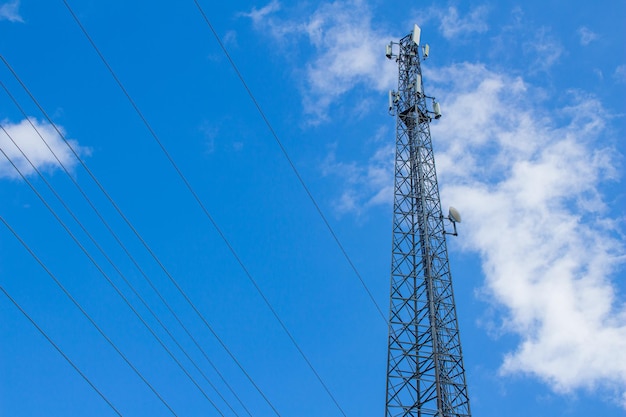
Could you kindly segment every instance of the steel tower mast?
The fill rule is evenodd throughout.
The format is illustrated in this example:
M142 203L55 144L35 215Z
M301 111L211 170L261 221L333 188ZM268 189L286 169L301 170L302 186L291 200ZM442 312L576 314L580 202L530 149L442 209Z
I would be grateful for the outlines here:
M447 218L442 213L429 125L432 119L441 117L439 104L423 93L421 62L429 53L429 45L420 46L420 29L416 24L414 31L400 40L399 44L394 42L387 46L387 58L396 57L399 69L398 91L389 93L389 110L396 118L396 145L391 285L387 379L386 417L406 416L467 417L471 416L446 244L446 234L456 235L456 223L461 221L456 209L451 208ZM446 224L453 232L445 231ZM430 101L432 110L427 106Z

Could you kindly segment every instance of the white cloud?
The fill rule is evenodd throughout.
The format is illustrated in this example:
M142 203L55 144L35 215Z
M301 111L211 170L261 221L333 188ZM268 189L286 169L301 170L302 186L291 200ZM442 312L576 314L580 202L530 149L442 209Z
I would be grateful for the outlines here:
M343 190L334 205L336 211L340 214L352 213L359 214L369 207L390 203L393 198L393 170L389 167L393 167L395 152L393 141L389 141L390 135L385 127L379 129L372 141L379 143L384 139L388 143L375 150L366 165L362 166L354 162L345 162L337 161L334 149L328 154L321 168L323 175L336 177L343 181Z
M572 91L558 101L569 103L551 109L549 97L520 77L492 71L482 65L465 63L426 72L430 93L440 98L445 118L432 126L443 205L452 203L463 211L462 242L464 249L479 255L485 277L482 294L503 313L495 327L519 337L519 344L502 359L501 374L525 374L541 379L556 392L564 393L582 389L608 388L616 401L626 405L626 362L620 359L626 351L626 303L618 297L612 278L618 273L623 274L625 241L622 232L624 218L613 219L599 189L604 182L618 180L614 150L602 146L609 118L596 98ZM251 16L254 23L278 39L286 33L303 33L315 52L306 64L307 101L322 118L332 102L358 87L380 92L396 84L395 65L385 66L379 50L392 38L373 26L371 11L362 0L324 3L305 20L278 20L273 14L281 8L276 0ZM393 142L379 148L366 163L339 161L332 151L322 166L324 174L344 178L343 191L334 206L339 213L359 213L376 204L392 204L393 170ZM536 70L547 71L560 59L565 50L547 27L541 29L521 47ZM440 13L441 29L446 38L487 31L486 8L476 8L464 19L453 6L446 15ZM593 33L581 31L581 41L593 41Z
M524 13L523 8L517 6L512 9L508 19L504 19L489 38L482 37L480 43L487 45L480 48L486 50L491 62L503 67L510 65L517 66L520 58L525 62L523 71L532 75L543 72L549 72L552 67L560 61L567 52L557 34L555 35L552 28L548 26L540 26Z
M316 57L307 67L307 78L310 94L305 101L308 113L320 116L324 115L329 106L342 95L358 84L379 91L386 91L396 84L396 68L381 57L385 46L392 37L384 33L375 31L371 26L372 16L367 6L360 1L342 3L336 2L321 8L312 16L307 25L307 34L317 53Z
M287 35L293 35L301 31L302 22L290 20L282 20L277 17L277 13L282 10L282 6L278 0L273 0L265 6L259 9L255 7L248 13L241 13L238 15L250 18L253 24L254 28L266 35L281 43L285 41Z
M222 39L222 40L226 46L227 44L229 47L236 48L239 46L238 43L237 32L235 31L230 30L225 33Z
M44 122L40 122L35 119L30 119L37 131L31 125L27 119L15 124L3 120L1 124L4 130L0 130L0 147L20 170L26 176L32 175L36 172L22 153L23 152L37 169L45 171L52 171L61 167L51 151L52 150L67 169L71 169L77 162L71 151L63 141L52 125ZM20 178L19 174L4 156L0 154L0 178ZM68 140L72 147L79 155L89 154L89 149L78 145L76 141ZM50 150L38 135L37 130L50 146ZM59 128L64 135L63 128Z
M268 17L272 14L277 11L281 9L280 3L276 0L272 0L269 4L259 9L255 7L248 13L242 13L241 15L249 17L255 25L262 25L268 21Z
M598 34L595 33L588 28L583 26L578 29L578 33L580 37L580 43L583 47L588 45L599 38Z
M453 83L446 107L449 120L433 128L433 133L443 150L438 158L444 184L442 197L462 207L465 220L462 241L466 249L480 253L486 278L484 291L492 301L506 308L507 314L501 325L503 330L517 334L521 340L517 348L506 355L501 369L503 373L525 373L544 379L556 392L568 392L581 388L593 389L604 386L626 393L626 363L618 360L626 349L626 303L618 299L610 278L624 265L624 243L616 231L621 226L607 215L607 208L598 190L602 182L616 177L612 151L601 147L598 141L605 128L601 103L591 97L573 96L570 104L549 115L521 80L490 72L481 66L463 65L442 70L440 81L464 75L464 83ZM468 112L468 103L473 103L475 110Z
M15 1L8 2L0 5L0 21L5 20L12 22L24 22L23 19L19 13L20 0L13 0Z
M548 97L521 78L491 71L482 65L465 63L427 72L430 93L440 98L445 117L432 128L444 205L452 203L463 211L462 242L465 249L479 254L485 276L483 294L505 314L495 326L519 337L519 345L505 356L500 370L504 374L526 374L544 380L556 393L603 387L615 392L614 400L626 406L626 362L620 359L626 351L626 303L619 299L611 279L625 270L623 218L613 220L599 190L604 182L618 180L614 150L602 147L602 136L608 134L606 113L596 98L575 92L560 98L561 108L550 108ZM360 85L378 92L395 84L396 71L383 66L379 51L390 38L372 26L371 13L364 2L358 0L323 4L303 23L273 20L270 13L260 13L275 37L298 28L315 49L306 67L308 99L324 112L332 101ZM380 147L366 163L338 161L332 151L322 167L326 175L340 172L345 179L344 189L335 206L340 213L358 213L375 204L392 204L393 168L392 143ZM537 70L548 70L563 55L563 47L547 28L535 31L535 37L521 46ZM485 8L476 9L465 19L459 18L456 8L445 18L441 16L441 30L447 38L487 30ZM278 10L278 2L272 2L267 10Z
M516 349L505 356L501 369L502 374L524 373L537 377L561 393L583 388L608 387L617 391L616 402L626 391L626 362L618 360L626 350L626 303L618 299L611 278L625 262L623 238L619 237L620 223L607 215L607 208L598 189L604 181L617 179L612 149L602 148L598 141L606 129L601 103L593 98L570 92L571 104L553 111L539 104L543 101L523 79L493 72L480 65L463 64L432 71L428 78L442 104L444 119L432 125L443 204L453 203L463 211L462 243L465 249L479 254L485 276L483 292L491 303L504 308L505 315L497 325L502 331L518 335L521 341ZM372 159L365 168L351 163L352 176L347 189L353 202L392 204L389 196L377 201L373 196L386 190L390 183L381 182L379 187L356 189L353 184L366 181L370 169L388 169L386 181L390 181L392 165ZM353 208L362 211L366 204Z
M546 27L542 27L534 32L534 37L523 45L524 51L534 60L529 67L535 71L547 71L555 64L556 64L564 53L564 49L560 41L551 34L551 30Z
M331 3L324 3L306 17L281 20L272 14L280 10L280 4L275 0L260 10L255 9L246 15L252 19L256 28L280 41L284 40L285 35L302 36L314 50L314 59L310 61L301 69L304 73L305 81L303 89L305 112L316 120L323 120L333 102L357 85L361 85L377 91L386 91L396 84L396 67L379 58L384 54L385 45L394 37L373 28L371 11L367 3L361 0L338 1Z
M618 82L621 83L625 83L626 85L626 65L619 65L615 70L613 74L614 79Z
M473 33L482 33L488 31L488 25L486 21L488 10L485 6L480 6L473 9L465 17L460 17L457 7L451 6L446 9L431 9L429 13L440 21L439 28L446 39L451 39L466 35Z

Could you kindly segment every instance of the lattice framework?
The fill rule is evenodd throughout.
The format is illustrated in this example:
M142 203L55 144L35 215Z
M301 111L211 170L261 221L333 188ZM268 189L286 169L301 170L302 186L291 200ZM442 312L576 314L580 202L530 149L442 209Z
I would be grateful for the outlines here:
M396 145L390 311L387 383L386 417L412 416L471 417L446 243L445 220L441 206L429 125L435 112L429 110L427 105L430 98L422 94L421 49L410 34L400 40L397 61L399 69L399 89L393 96L393 110L396 116Z

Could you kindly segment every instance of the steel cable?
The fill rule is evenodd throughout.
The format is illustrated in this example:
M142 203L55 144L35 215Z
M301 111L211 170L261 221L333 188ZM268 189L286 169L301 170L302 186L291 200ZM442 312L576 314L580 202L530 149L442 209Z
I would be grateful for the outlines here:
M227 381L202 347L167 301L112 228L70 172L32 122L22 107L1 80L0 84L15 105L34 130L74 185L105 227L157 296L201 353L205 359L220 378L249 416L251 416L250 412L237 394ZM8 133L7 135L44 182L57 198L72 217L82 228L81 224L54 189L11 137ZM194 361L190 359L185 350L178 346L199 371L204 378L225 402L232 411L237 414L223 397L221 393L212 384ZM138 297L159 323L161 323L159 319L143 301L140 295L135 293ZM161 324L168 334L170 333L165 326ZM94 244L99 247L95 240L91 239ZM84 232L89 236L91 235L83 228ZM176 344L179 345L177 341L170 335ZM131 288L134 291L133 287L128 284ZM117 272L122 276L121 272ZM114 267L113 263L109 261ZM105 256L104 252L100 249Z
M0 289L11 302L24 316L55 349L72 367L89 385L107 404L118 416L123 417L121 413L112 403L79 368L47 334L35 321L4 288L0 284Z
M157 397L161 402L169 411L173 416L178 416L172 408L162 396L133 364L117 346L95 322L91 317L44 263L34 252L28 245L6 221L0 214L0 220L34 259L45 271L53 280L66 296L80 311L100 334L144 383Z
M227 346L195 305L187 295L161 261L110 195L70 144L65 136L43 108L4 57L0 54L0 58L37 107L64 142L68 148L79 162L103 194L140 242L163 271L170 281L184 298L196 314L226 352L273 411L276 415L280 416L279 412L264 393L232 352Z
M11 142L19 151L24 158L30 165L72 218L107 261L114 269L121 278L152 316L201 375L203 378L226 404L233 413L238 416L237 413L210 380L198 365L160 319L119 268L107 254L101 246L87 229L43 175L3 126L0 123L0 128L9 138ZM32 184L23 173L19 171L13 161L10 160L6 153L2 152L17 171L22 178L43 202L43 197L37 192ZM39 136L42 141L46 142L42 135L32 122L28 119L30 124ZM145 274L144 276L151 285L152 283ZM50 205L44 203L50 210ZM0 80L0 84L7 89ZM145 273L140 268L141 274Z
M215 409L223 416L221 411L192 376L188 372L167 346L163 342L145 320L141 316L137 310L132 305L123 293L115 284L84 246L61 219L43 197L26 178L23 174L1 147L0 151L10 163L24 181L28 184L31 189L37 196L69 235L72 239L110 285L137 317L152 335L192 382ZM1 124L0 129L10 136ZM130 282L126 281L129 286Z

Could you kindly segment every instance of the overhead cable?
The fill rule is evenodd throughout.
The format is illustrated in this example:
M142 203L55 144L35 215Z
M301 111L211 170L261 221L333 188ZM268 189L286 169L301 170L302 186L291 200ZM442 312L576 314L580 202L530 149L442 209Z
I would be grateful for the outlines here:
M0 289L11 302L24 316L55 349L89 385L106 403L118 416L123 417L121 413L112 403L96 386L80 369L46 333L35 321L4 288L0 284Z
M238 415L227 400L223 396L198 365L194 359L190 357L186 350L178 341L153 310L135 288L105 251L65 202L21 148L0 123L0 128L7 136L13 144L61 204L89 239L122 279L152 316L201 375L204 379L225 403L234 414ZM44 203L50 210L50 206L44 201L40 193L37 192L32 184L7 155L0 149L22 178ZM28 118L31 125L42 141L48 145L39 131ZM206 397L206 393L202 389L201 391ZM0 84L6 88L0 80Z
M309 198L332 237L353 271L357 277L366 293L381 317L387 324L387 320L382 310L378 304L354 263L351 259L343 245L332 227L323 212L290 156L265 113L244 78L204 11L197 0L193 0L207 25L212 33L250 98L280 149L298 180Z
M84 246L76 237L47 202L40 193L36 190L32 184L23 174L1 147L0 152L4 155L23 180L28 184L31 189L37 196L69 235L72 239L110 285L161 346L197 388L209 403L217 410L220 415L225 416L204 390L176 357L134 307L123 293L115 284ZM132 288L132 286L123 275L121 275L125 282ZM0 128L9 137L8 133L1 124Z
M161 261L110 195L68 141L64 134L52 120L48 114L33 95L4 57L0 54L0 58L39 110L61 138L68 148L88 174L103 194L140 242L163 271L171 282L183 297L203 323L238 367L261 396L277 416L281 416L279 412L228 347L214 330L207 320L187 295Z
M212 368L224 383L250 417L250 412L205 351L164 297L115 232L91 200L77 181L70 173L66 166L57 155L38 129L33 123L19 103L4 84L0 81L1 86L46 146L62 169L115 240L148 284L202 354ZM185 349L183 349L167 328L145 302L116 266L86 229L62 199L20 147L6 131L3 129L15 147L20 151L22 155L80 227L110 263L152 315L163 328L208 383L233 412L237 414L228 402L200 368L194 360L190 358Z
M124 86L83 25L66 0L62 0L70 13L120 88L168 160L186 187L198 204L203 212L226 245L229 250L269 309L298 351L341 413L345 417L345 413L332 393L312 364L267 298L235 250L202 201L167 150L164 145ZM195 4L200 7L198 3Z
M168 403L154 387L132 363L127 357L96 323L93 319L71 294L62 284L52 272L34 252L29 246L6 221L0 214L0 220L4 225L13 235L34 259L45 271L53 280L66 296L79 310L87 319L91 324L118 354L151 391L155 394L160 401L169 411L173 416L178 416L176 413Z

